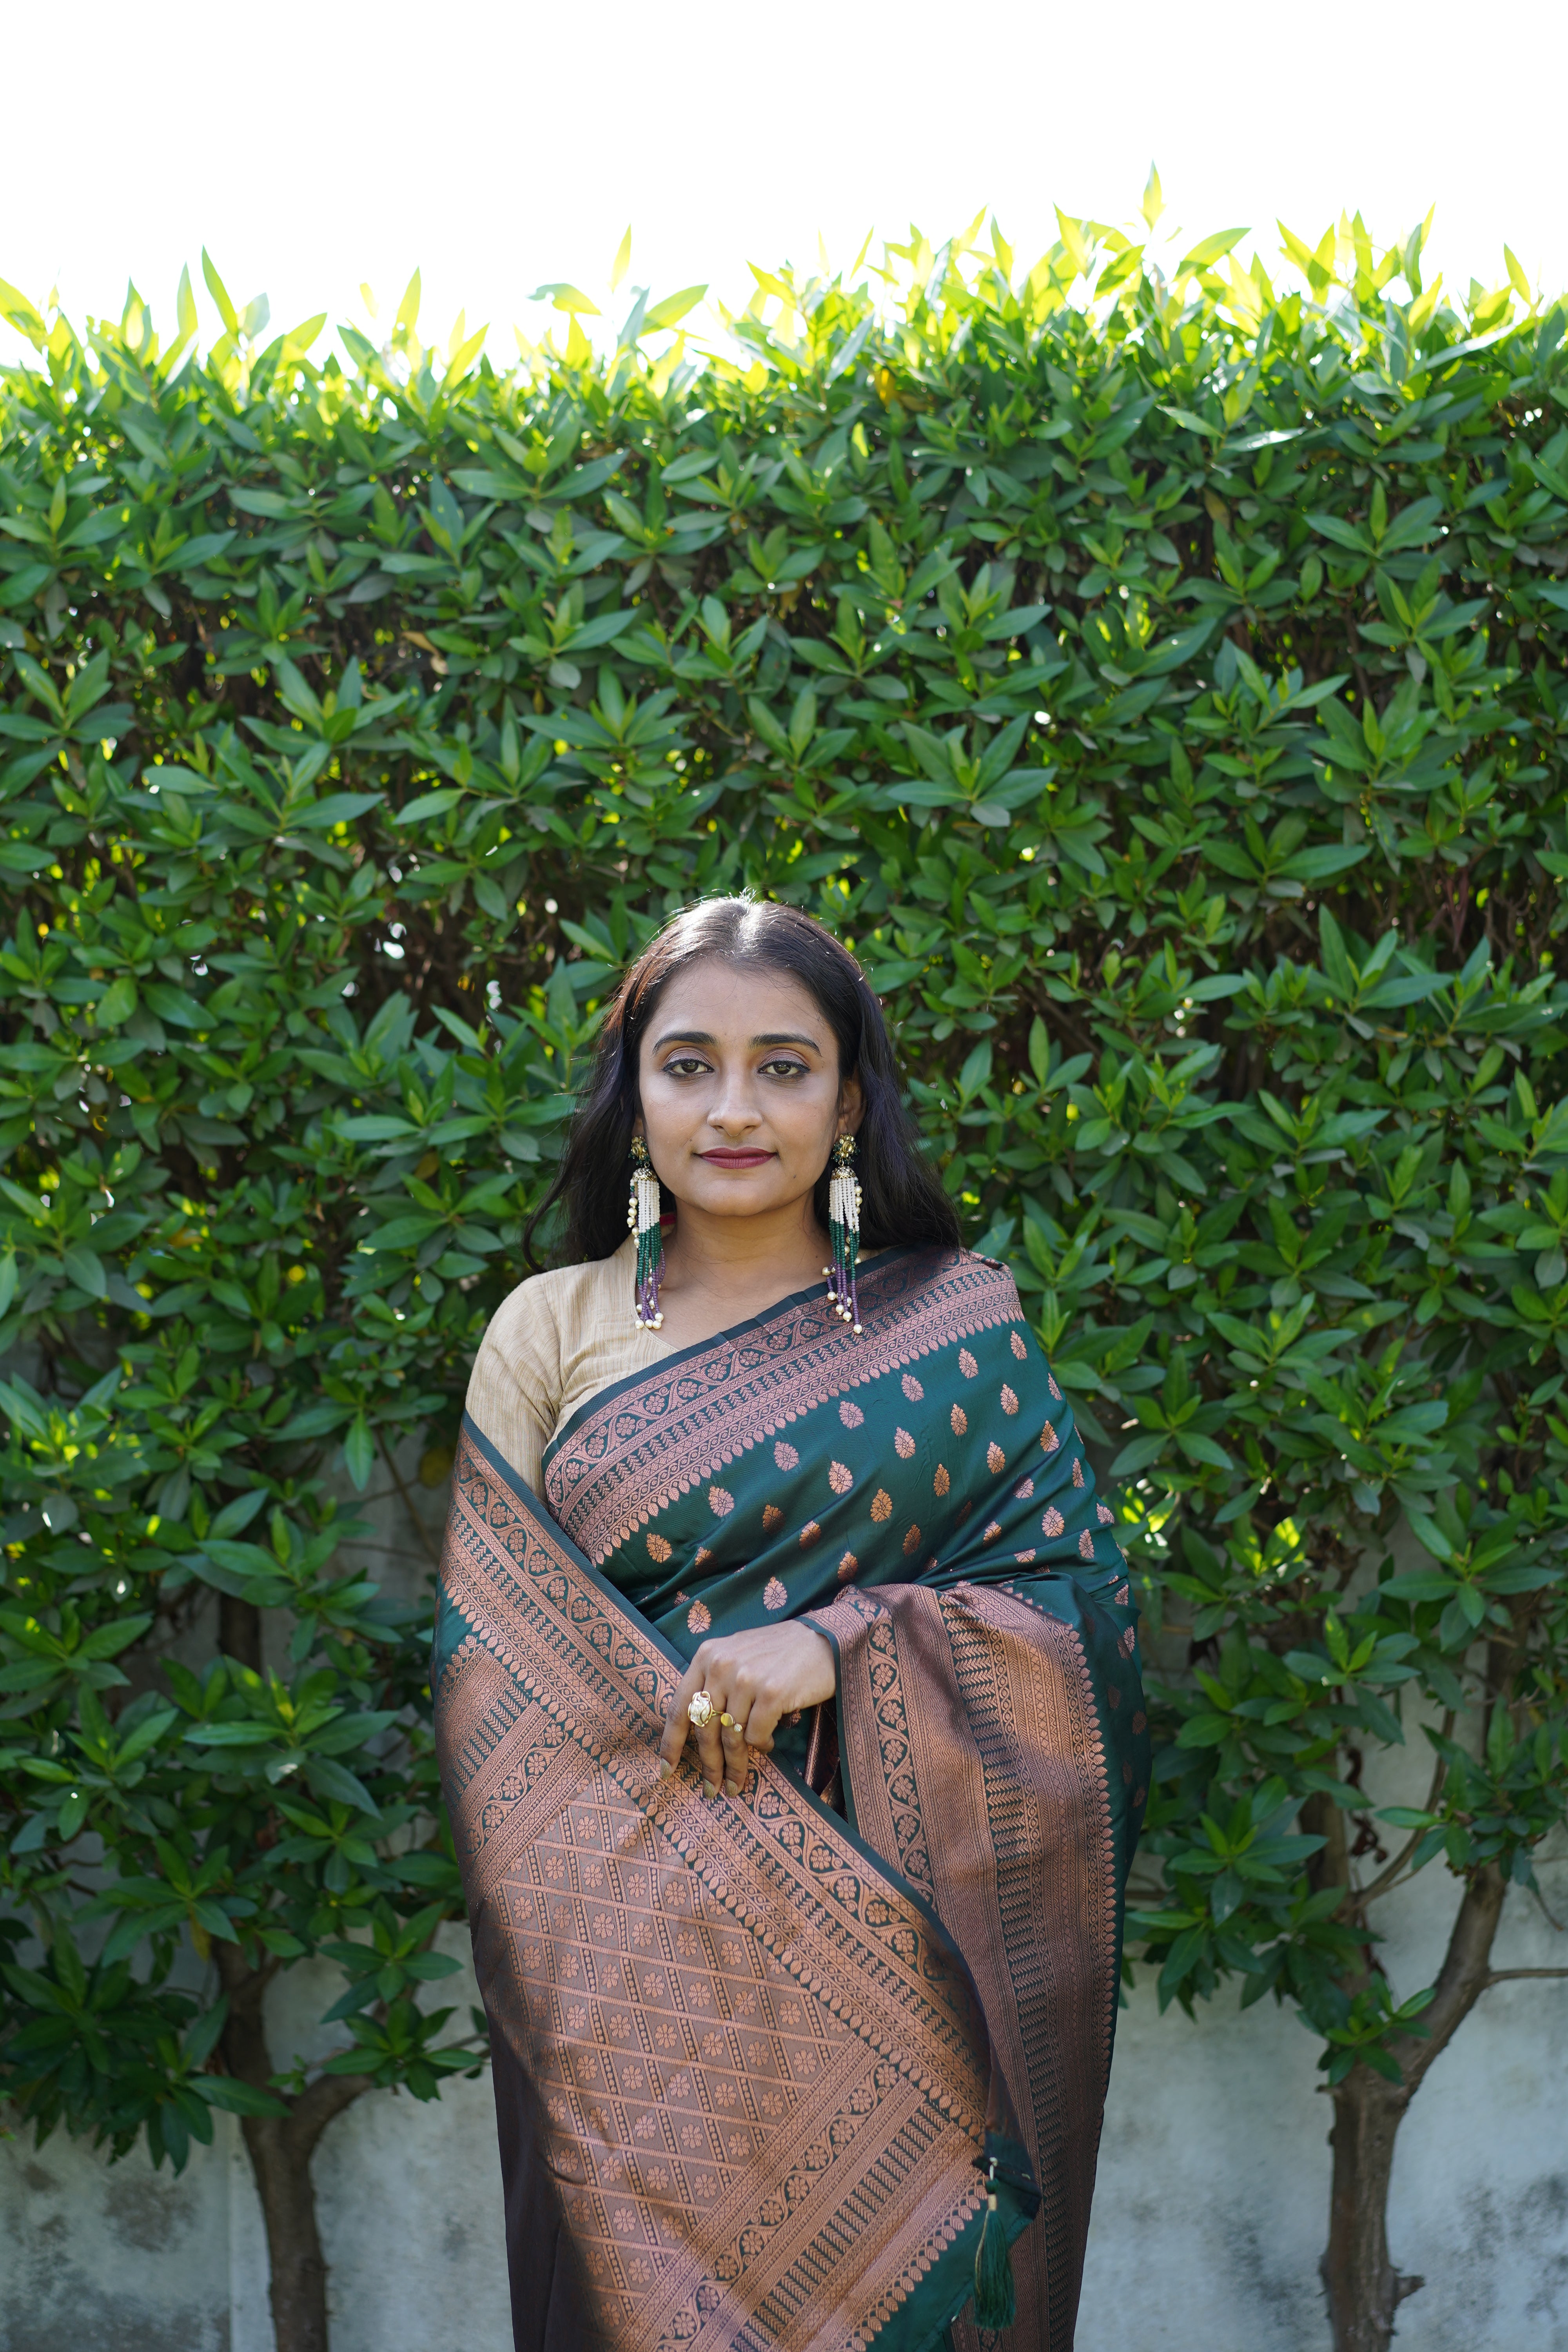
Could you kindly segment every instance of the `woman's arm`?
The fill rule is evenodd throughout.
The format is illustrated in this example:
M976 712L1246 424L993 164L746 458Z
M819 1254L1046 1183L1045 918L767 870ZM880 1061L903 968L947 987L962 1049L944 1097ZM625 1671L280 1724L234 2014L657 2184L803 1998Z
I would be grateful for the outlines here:
M560 1336L544 1281L537 1277L526 1281L507 1297L488 1326L471 1371L465 1408L473 1422L535 1494L542 1491L542 1453L554 1427L562 1390Z

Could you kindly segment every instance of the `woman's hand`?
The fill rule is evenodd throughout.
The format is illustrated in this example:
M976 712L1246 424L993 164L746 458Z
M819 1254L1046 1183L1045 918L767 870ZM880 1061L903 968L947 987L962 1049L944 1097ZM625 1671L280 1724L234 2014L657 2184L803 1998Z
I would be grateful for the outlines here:
M694 1739L706 1794L716 1798L721 1781L729 1795L739 1796L749 1769L748 1747L770 1753L776 1726L783 1716L832 1699L836 1689L836 1656L826 1638L805 1623L797 1622L748 1630L702 1643L677 1690L659 1747L662 1772L672 1772L679 1761L688 1738ZM693 1696L706 1689L714 1709L707 1726L700 1730L689 1723L687 1709Z

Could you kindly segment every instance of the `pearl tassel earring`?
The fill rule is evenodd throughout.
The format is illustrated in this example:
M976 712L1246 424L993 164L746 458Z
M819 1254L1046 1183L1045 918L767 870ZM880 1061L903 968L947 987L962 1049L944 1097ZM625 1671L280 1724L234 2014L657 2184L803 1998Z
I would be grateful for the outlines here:
M829 1228L833 1264L823 1270L828 1280L827 1297L835 1311L858 1336L861 1332L857 1284L862 1190L851 1166L857 1148L852 1134L841 1135L835 1147L829 1189Z
M664 1320L659 1306L659 1287L664 1266L660 1188L642 1139L635 1136L631 1144L632 1171L627 1221L628 1230L637 1236L635 1297L635 1317L640 1328L658 1330Z

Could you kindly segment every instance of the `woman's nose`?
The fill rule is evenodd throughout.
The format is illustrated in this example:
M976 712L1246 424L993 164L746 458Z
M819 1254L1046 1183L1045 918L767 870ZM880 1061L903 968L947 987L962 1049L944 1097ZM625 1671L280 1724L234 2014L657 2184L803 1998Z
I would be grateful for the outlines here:
M744 1073L722 1077L710 1114L710 1122L728 1130L737 1129L751 1129L760 1123L760 1115L748 1076Z

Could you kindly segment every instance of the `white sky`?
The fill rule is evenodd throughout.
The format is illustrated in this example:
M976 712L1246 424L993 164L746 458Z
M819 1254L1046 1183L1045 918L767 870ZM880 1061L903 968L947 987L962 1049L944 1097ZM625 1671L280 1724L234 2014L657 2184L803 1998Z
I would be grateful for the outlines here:
M256 8L181 0L79 0L69 11L0 0L0 53L7 91L0 182L0 274L38 301L56 282L70 317L120 310L131 275L164 328L188 260L208 341L218 326L198 269L205 241L238 304L265 289L277 330L322 310L364 325L359 282L374 286L386 323L416 264L423 268L423 333L444 341L460 305L471 330L489 320L498 362L514 355L513 320L539 334L549 316L526 299L542 280L567 279L598 295L627 221L635 232L629 286L651 283L656 298L704 279L737 309L752 292L746 263L815 265L819 230L836 268L852 261L868 229L901 238L912 218L938 243L991 203L1025 268L1055 236L1052 207L1118 223L1134 215L1152 158L1174 220L1196 236L1246 222L1276 276L1276 215L1313 243L1344 205L1390 242L1437 203L1431 252L1451 283L1501 278L1503 239L1551 292L1568 287L1568 205L1563 166L1568 3L1515 0L1510 9L1378 0L1315 10L1273 2L975 1L786 0L775 6L469 0L463 6L281 0Z

